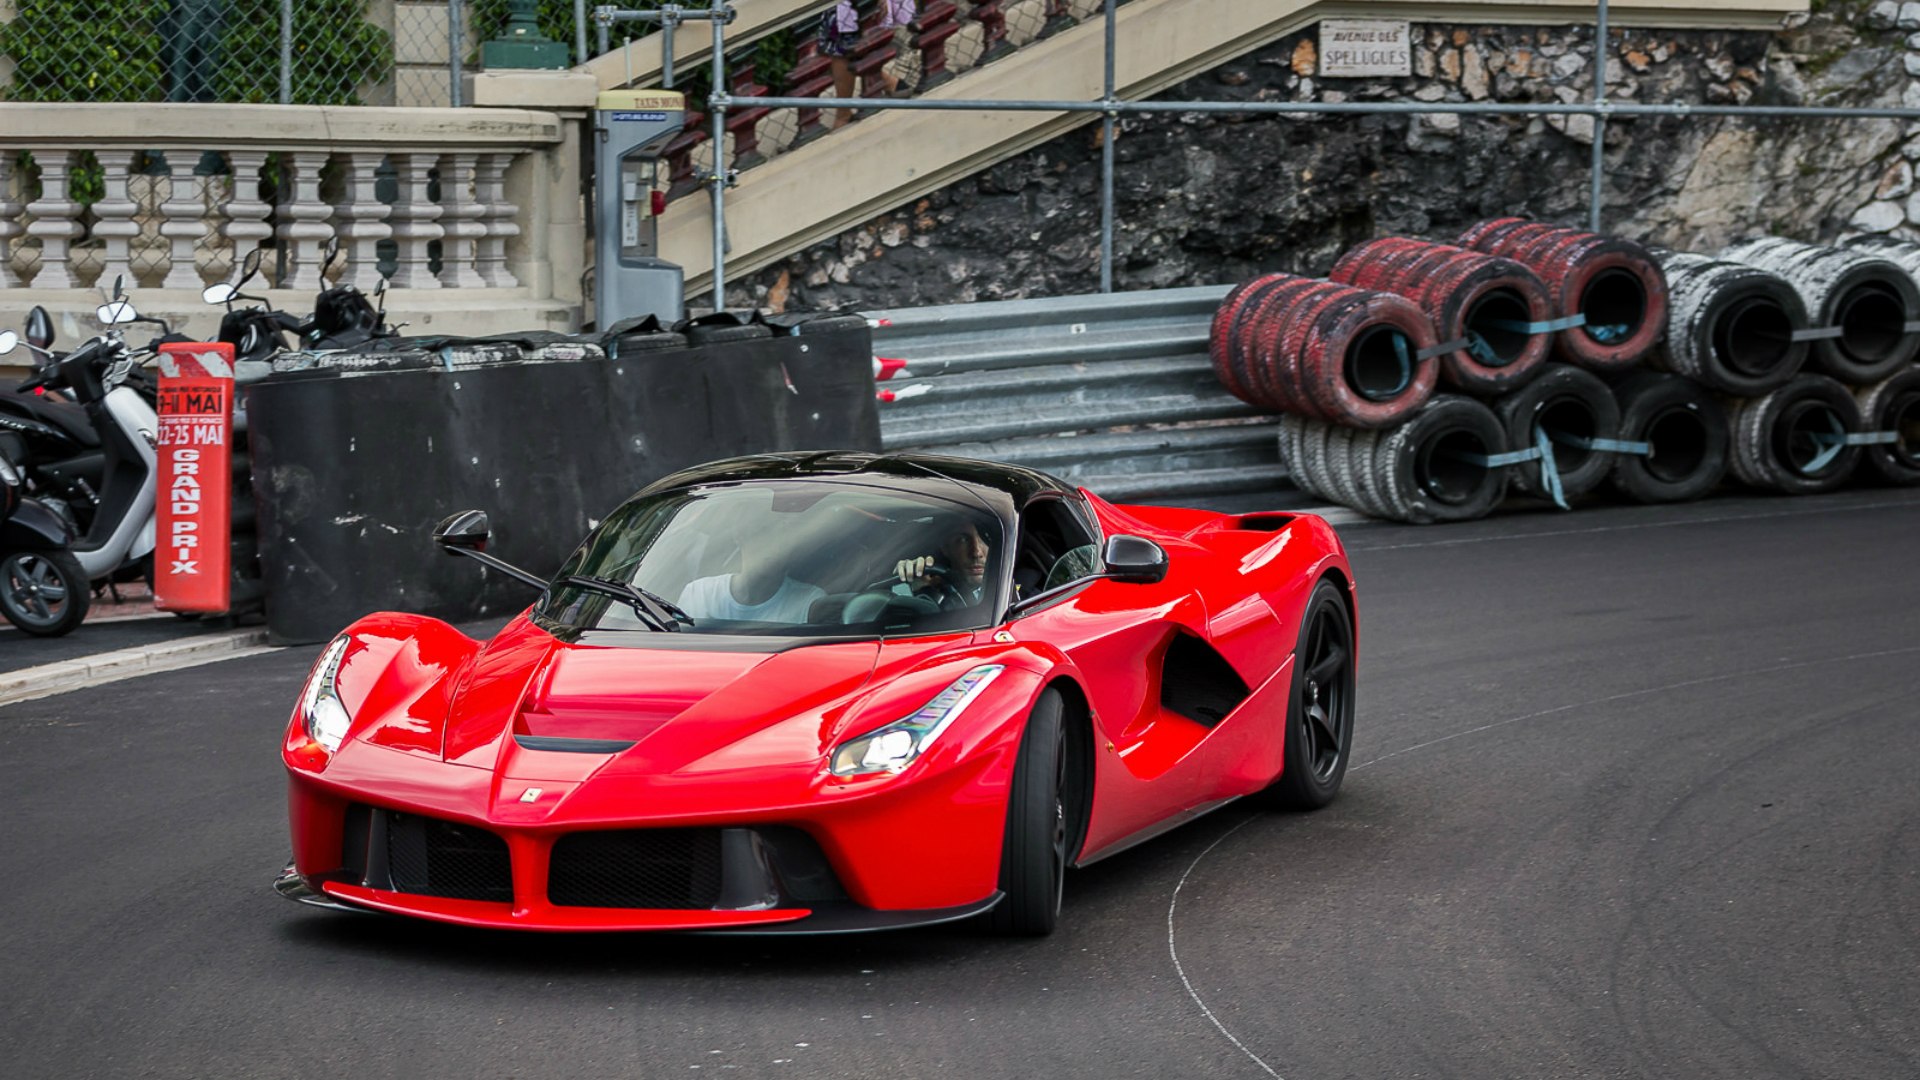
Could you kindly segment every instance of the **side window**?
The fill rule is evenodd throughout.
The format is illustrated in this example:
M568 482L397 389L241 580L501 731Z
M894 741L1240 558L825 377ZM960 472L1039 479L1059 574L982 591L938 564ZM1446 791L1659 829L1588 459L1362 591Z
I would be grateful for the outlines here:
M1090 528L1062 499L1041 499L1030 504L1021 515L1019 545L1015 555L1014 578L1018 597L1030 596L1062 586L1097 573L1100 569L1097 544Z

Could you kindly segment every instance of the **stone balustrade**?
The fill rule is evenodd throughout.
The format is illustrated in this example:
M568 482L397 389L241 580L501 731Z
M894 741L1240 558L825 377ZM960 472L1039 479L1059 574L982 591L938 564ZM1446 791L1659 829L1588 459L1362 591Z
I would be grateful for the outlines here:
M579 196L579 123L552 112L508 109L403 109L260 105L128 105L0 103L0 326L19 324L14 309L35 301L61 308L62 296L124 280L128 290L159 290L143 307L190 308L206 284L230 279L250 251L263 248L266 279L251 286L293 291L286 306L303 309L320 286L324 249L337 238L340 254L329 275L371 291L384 277L395 317L466 322L469 330L547 328L579 322L585 229Z

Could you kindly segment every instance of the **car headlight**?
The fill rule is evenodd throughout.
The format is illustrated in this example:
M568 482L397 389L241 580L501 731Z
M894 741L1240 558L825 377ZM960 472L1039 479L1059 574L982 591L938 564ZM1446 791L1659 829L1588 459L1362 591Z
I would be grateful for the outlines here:
M350 636L342 635L331 642L318 661L303 690L299 706L300 716L307 736L330 753L336 751L344 740L352 719L337 693L336 678L350 640Z
M882 772L898 773L911 764L1004 669L1004 665L985 665L970 670L909 716L849 741L836 748L832 756L830 770L834 776L845 777Z

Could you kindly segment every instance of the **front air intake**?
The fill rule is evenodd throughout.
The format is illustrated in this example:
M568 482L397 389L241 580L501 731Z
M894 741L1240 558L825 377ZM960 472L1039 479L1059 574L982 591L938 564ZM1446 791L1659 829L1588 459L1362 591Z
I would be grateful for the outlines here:
M558 906L700 910L713 908L720 902L722 881L722 830L710 828L663 828L570 833L553 846L548 889L550 902Z

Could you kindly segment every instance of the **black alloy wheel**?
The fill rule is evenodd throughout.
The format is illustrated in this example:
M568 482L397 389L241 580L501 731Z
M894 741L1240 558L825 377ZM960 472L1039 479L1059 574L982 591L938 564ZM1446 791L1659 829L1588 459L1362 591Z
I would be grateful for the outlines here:
M68 551L52 552L14 552L0 559L0 614L23 631L38 636L58 636L69 632L81 623L90 604L87 578L78 561Z
M1298 637L1285 739L1283 772L1270 789L1272 800L1287 808L1310 810L1326 806L1337 794L1349 761L1353 733L1355 694L1354 634L1352 620L1341 589L1332 579L1322 579L1315 588L1305 610Z
M1051 933L1061 912L1070 833L1064 798L1069 779L1062 701L1057 691L1043 691L1030 716L1020 743L1008 802L1000 878L1003 900L985 915L985 927L995 934L1039 937Z

